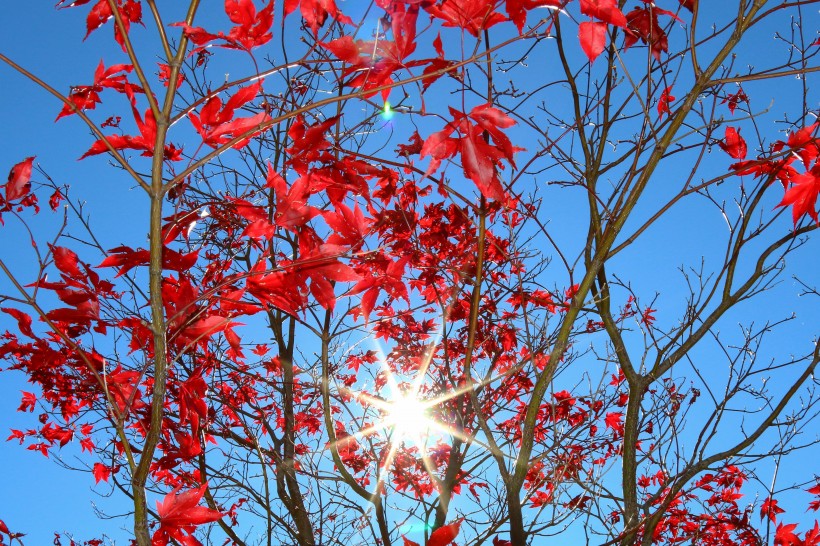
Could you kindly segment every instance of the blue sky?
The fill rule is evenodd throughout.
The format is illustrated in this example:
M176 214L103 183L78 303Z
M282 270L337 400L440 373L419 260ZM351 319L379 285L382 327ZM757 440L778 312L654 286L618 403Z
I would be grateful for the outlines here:
M105 158L77 161L93 140L76 116L53 123L60 106L54 98L0 64L0 109L3 113L5 135L0 153L0 168L6 169L27 156L37 155L37 162L60 184L71 184L94 212L93 222L105 248L123 244L144 245L144 221L147 201L126 177L105 166ZM14 529L28 534L27 545L49 544L54 532L74 531L81 540L106 534L120 539L128 535L119 530L129 519L99 520L93 516L92 505L96 504L109 514L128 511L121 495L114 494L115 500L102 496L111 490L105 483L95 486L91 474L64 471L39 454L22 450L12 443L0 442L0 459L8 470L0 487L0 516ZM70 85L88 82L101 56L108 58L112 46L110 24L81 43L87 8L55 12L51 2L13 3L0 8L6 26L0 34L0 51L41 75L57 89L66 92ZM710 231L719 227L721 220L707 207L675 209L663 222L670 234L668 238L653 238L640 241L641 262L634 262L634 253L616 265L636 280L663 292L681 290L680 279L676 275L677 263L706 253ZM27 388L18 374L0 375L0 416L0 433L5 437L8 428L32 428L33 417L14 412L19 403L19 391ZM33 276L24 231L11 221L4 229L0 251L23 279ZM813 301L795 298L797 287L792 279L785 278L780 286L783 296L780 312L795 310L812 318ZM755 105L778 114L787 107L777 102L783 82L768 87L760 86ZM816 261L818 246L816 240L796 257L796 269L808 271L817 282ZM552 212L552 220L559 223L573 214L568 207ZM60 453L68 466L78 465L73 447ZM661 320L675 320L672 301L658 313ZM760 55L766 44L749 45L749 58ZM814 324L804 322L801 335L810 336ZM755 310L741 307L736 320ZM772 107L766 104L767 92L776 99ZM726 161L716 149L713 161ZM798 468L800 464L782 470L786 475ZM806 16L819 23L816 11ZM810 458L800 461L817 469ZM222 18L221 6L214 5L217 13ZM773 194L771 207L779 200ZM780 341L784 345L791 341L787 338ZM206 21L213 14L205 12ZM48 232L37 232L45 238Z

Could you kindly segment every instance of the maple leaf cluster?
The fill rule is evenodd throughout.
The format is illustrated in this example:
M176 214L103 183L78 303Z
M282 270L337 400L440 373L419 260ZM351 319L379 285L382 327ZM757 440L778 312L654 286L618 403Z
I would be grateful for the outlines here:
M141 0L117 0L113 2L106 0L97 0L90 9L86 19L86 39L93 32L97 30L114 18L114 8L118 11L125 33L121 32L119 25L114 24L114 38L124 51L126 50L125 41L132 24L142 24L142 5ZM72 8L88 4L92 0L60 0L57 4L57 8Z
M621 11L616 0L580 0L581 13L598 21L579 23L579 37L581 46L591 63L605 50L608 30L610 26L622 29L624 33L623 49L627 50L639 40L648 46L652 56L659 61L661 53L668 52L668 39L666 33L659 20L659 15L667 16L679 22L683 22L675 12L660 8L650 0L643 0L645 6L636 8L626 14ZM692 12L694 3L681 0L680 5Z
M820 192L820 166L817 161L820 151L820 139L815 135L820 124L815 123L790 133L786 141L778 140L771 146L768 154L763 154L754 160L747 160L748 146L738 129L730 126L726 127L724 139L717 143L729 156L740 161L731 165L731 169L739 175L751 175L757 178L765 178L768 184L775 180L779 180L786 191L778 207L792 207L792 218L795 226L804 215L808 215L815 223L820 224L818 216L817 199ZM794 165L797 161L801 161L804 169L801 173Z
M274 1L270 0L262 9L258 10L254 4L253 0L226 0L224 4L225 13L234 25L227 34L221 32L211 33L200 27L193 27L185 23L178 23L174 25L183 28L183 34L197 46L192 53L202 52L213 42L218 41L219 47L250 51L267 43L272 39L272 33Z
M0 222L2 222L2 212L16 209L20 211L28 207L33 207L38 210L36 195L31 192L31 179L33 167L34 157L29 157L12 167L9 173L7 181L4 188L4 195L0 195Z
M451 108L450 112L454 119L440 131L433 134L425 140L420 152L422 158L429 155L431 159L427 172L431 173L437 171L442 162L460 154L464 175L474 182L476 186L485 198L503 203L508 202L508 197L497 172L502 168L501 160L505 160L515 169L514 153L523 149L513 146L509 138L500 130L514 125L515 121L498 109L490 105L481 105L474 108L466 115ZM485 136L485 133L491 136L493 146Z

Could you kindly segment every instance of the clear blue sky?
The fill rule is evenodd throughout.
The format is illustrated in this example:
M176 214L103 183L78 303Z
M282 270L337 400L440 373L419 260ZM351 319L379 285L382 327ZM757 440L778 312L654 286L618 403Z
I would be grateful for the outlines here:
M55 99L8 68L0 64L0 110L4 124L3 146L0 150L0 171L34 154L37 160L58 183L76 186L75 195L84 197L93 213L93 223L106 248L121 244L144 245L144 224L146 202L141 192L133 189L127 178L106 167L103 159L81 162L77 161L93 140L76 116L53 123L60 106ZM127 534L118 529L130 525L130 518L101 521L93 516L93 503L111 515L129 510L122 494L114 494L115 500L101 496L110 491L110 485L95 485L91 474L64 471L41 455L19 449L15 444L0 441L0 457L4 470L0 491L0 516L12 529L27 533L26 545L50 544L54 532L73 531L79 539L95 538L105 533L124 545ZM56 89L66 92L70 85L89 82L100 57L109 57L112 47L110 24L82 43L87 7L55 12L52 2L6 2L0 9L0 17L5 22L0 38L0 51L44 77ZM680 290L679 279L672 280L676 266L687 255L696 258L707 243L713 220L692 216L689 209L675 210L663 221L675 235L640 242L646 258L644 263L618 265L628 270L636 282L654 283L658 290ZM36 425L31 414L19 415L14 410L19 404L19 391L28 389L19 374L4 373L0 375L0 440L5 439L10 428L31 428ZM12 222L0 231L0 254L11 261L22 278L28 278L35 272L27 270L28 258L24 232ZM819 282L816 270L817 240L795 258L803 263L802 271L814 270L814 281ZM818 316L809 311L814 302L783 297L782 310L795 310L809 316ZM784 475L805 476L805 468L820 472L814 459L804 458L802 464L783 469ZM221 2L212 2L205 9L206 20L216 13L215 19L223 17ZM69 466L79 466L72 447L60 453ZM796 294L796 287L791 279L783 279L783 294ZM809 337L816 325L808 323L801 332ZM816 10L810 14L815 27L820 28ZM776 102L773 109L779 112L787 108ZM0 316L0 329L5 329L5 318ZM556 218L571 211L556 211ZM772 86L772 94L777 100L777 88ZM786 347L791 341L783 338L782 342ZM793 474L798 467L803 474ZM761 108L766 106L760 96Z

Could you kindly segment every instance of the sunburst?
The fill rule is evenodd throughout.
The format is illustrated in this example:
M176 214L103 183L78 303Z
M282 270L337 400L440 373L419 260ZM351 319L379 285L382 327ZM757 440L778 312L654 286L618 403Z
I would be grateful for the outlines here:
M384 435L387 441L387 453L379 466L378 481L374 494L378 494L398 452L403 446L414 445L420 454L423 464L433 484L437 487L436 468L428 453L428 446L431 441L442 439L448 436L458 438L464 442L476 445L493 452L491 447L477 439L474 434L468 434L434 418L434 409L444 403L498 379L472 383L436 396L426 397L423 392L428 370L434 357L435 350L440 334L435 341L430 343L412 382L400 382L401 377L393 371L383 350L377 345L377 352L382 372L386 380L385 386L389 389L389 397L381 397L361 391L345 388L341 390L366 406L372 407L379 411L381 418L374 424L355 432L350 436L337 441L337 445L375 435Z

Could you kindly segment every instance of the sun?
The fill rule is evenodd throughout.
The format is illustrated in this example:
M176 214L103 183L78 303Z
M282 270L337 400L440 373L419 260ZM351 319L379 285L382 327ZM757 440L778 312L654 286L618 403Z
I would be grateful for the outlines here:
M419 457L434 484L440 483L435 477L439 471L429 452L431 444L446 443L449 438L458 439L464 443L482 448L498 456L504 456L496 446L485 443L472 433L466 433L462 427L452 425L438 416L441 412L437 410L450 401L505 377L515 370L477 381L468 381L459 386L433 386L425 385L431 378L428 374L435 356L437 344L442 335L441 326L422 354L417 369L407 373L403 370L399 371L391 363L382 346L372 337L383 383L376 383L375 393L346 386L338 389L345 395L358 402L366 412L374 410L378 416L375 421L341 438L335 438L329 445L329 449L336 449L343 444L378 435L385 440L385 452L378 458L379 476L373 495L378 495L395 459L399 453L406 451ZM386 112L391 108L386 103Z
M398 441L405 440L411 440L417 444L423 444L434 424L429 415L429 404L422 401L413 395L398 395L386 404L387 414L383 421L384 428L390 428Z

